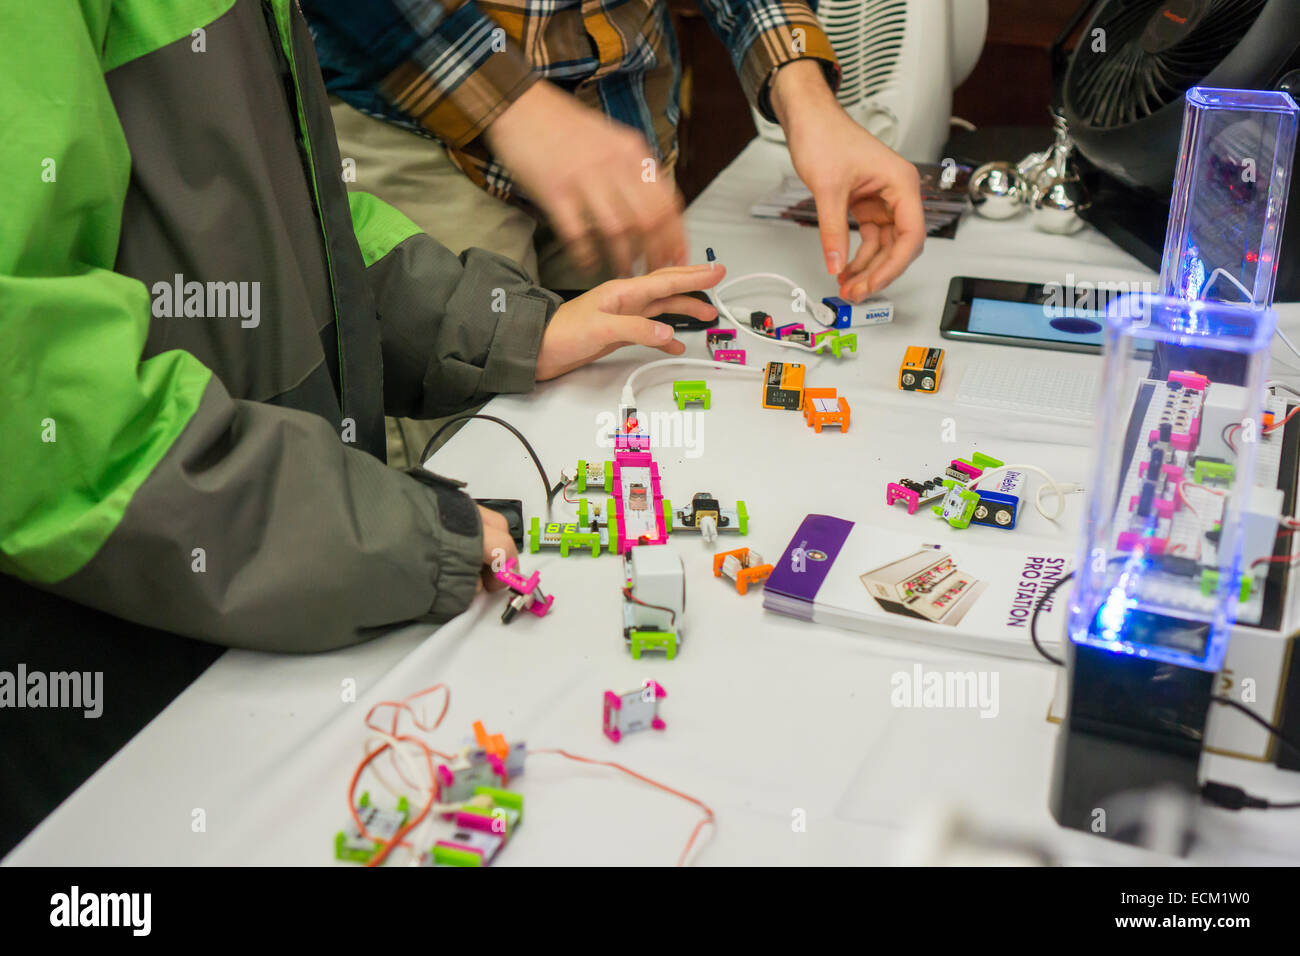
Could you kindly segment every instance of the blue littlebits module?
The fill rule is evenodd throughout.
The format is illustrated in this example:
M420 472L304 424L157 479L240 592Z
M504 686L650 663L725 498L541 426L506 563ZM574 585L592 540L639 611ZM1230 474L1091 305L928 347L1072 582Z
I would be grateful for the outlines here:
M884 324L893 321L893 308L891 303L882 300L870 301L855 305L837 296L827 296L822 299L822 304L829 308L834 316L830 326L836 329Z
M1002 475L992 490L977 489L979 500L971 519L971 523L1010 530L1016 526L1021 498L1021 492L1026 480L1025 474L1020 471L1010 470Z

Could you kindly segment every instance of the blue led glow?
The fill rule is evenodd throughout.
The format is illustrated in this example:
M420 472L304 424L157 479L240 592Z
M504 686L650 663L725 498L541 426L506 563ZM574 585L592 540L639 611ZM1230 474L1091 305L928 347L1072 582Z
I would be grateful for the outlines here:
M1220 669L1226 650L1229 628L1220 628L1207 622L1170 616L1168 611L1143 605L1139 597L1144 576L1153 569L1151 556L1140 546L1122 559L1123 566L1113 583L1108 586L1104 598L1084 629L1071 631L1070 640L1111 652L1203 670L1216 671ZM1173 635L1176 640L1199 627L1206 628L1203 650L1199 653L1167 643L1154 643L1141 638L1145 636Z
M1119 586L1113 588L1097 614L1097 622L1099 626L1099 636L1108 643L1118 643L1127 623L1130 611L1135 607L1137 602L1126 594Z

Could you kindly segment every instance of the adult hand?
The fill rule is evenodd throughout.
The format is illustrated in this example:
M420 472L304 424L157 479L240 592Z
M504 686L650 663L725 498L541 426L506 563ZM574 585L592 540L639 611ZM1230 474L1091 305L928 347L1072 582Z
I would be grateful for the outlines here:
M795 170L814 196L827 272L837 277L842 298L856 302L887 287L919 255L926 235L918 172L913 164L896 154L849 117L834 97L816 60L799 60L780 68L773 81L772 104L785 132ZM850 211L859 224L861 243L852 259L848 260L849 240L848 215Z
M669 312L687 315L706 322L716 316L715 307L683 293L713 287L724 277L725 269L719 264L664 268L641 277L608 281L560 306L548 325L542 340L536 371L537 381L549 380L591 362L627 345L643 345L656 348L670 355L680 355L686 347L674 338L672 327L646 317Z
M604 256L618 275L626 275L643 254L649 269L684 263L687 249L682 214L682 203L670 176L663 175L645 138L632 128L615 122L544 80L533 84L490 125L484 135L490 149L509 170L526 195L545 212L556 234L568 245L570 257L579 268L594 272Z

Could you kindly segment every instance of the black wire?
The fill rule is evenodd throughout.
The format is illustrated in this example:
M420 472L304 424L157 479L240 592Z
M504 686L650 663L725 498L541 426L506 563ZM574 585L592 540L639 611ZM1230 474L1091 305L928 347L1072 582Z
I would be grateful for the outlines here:
M670 626L675 626L676 612L671 608L665 606L653 604L642 600L635 597L629 587L623 587L622 592L624 597L636 604L647 608L661 610L670 614Z
M1040 612L1044 604L1048 601L1058 588L1073 577L1075 572L1071 571L1056 580L1036 603L1030 618L1030 636L1034 647L1041 656L1057 666L1065 666L1065 662L1051 654L1041 645L1036 632L1036 623Z
M1277 803L1249 793L1239 787L1214 781L1207 781L1202 788L1202 796L1209 802L1222 808L1235 811L1245 808L1261 810L1274 809L1300 809L1300 801ZM1281 730L1238 701L1225 695L1215 695L1210 699L1216 703L1234 708L1278 739L1282 745L1300 755L1300 744L1290 738Z
M1283 733L1281 728L1274 726L1241 702L1222 695L1214 695L1210 700L1240 711L1282 742L1283 747L1291 748L1300 757L1300 744ZM1056 579L1034 606L1034 614L1030 614L1030 640L1034 642L1034 649L1060 668L1065 666L1065 661L1052 656L1039 642L1039 633L1037 627L1039 612L1060 586L1075 576L1073 570L1071 573ZM1255 801L1255 809L1266 810L1291 810L1300 809L1300 802L1288 804L1278 804L1270 803L1262 797L1254 797L1242 790L1242 796ZM1227 784L1216 784L1216 786L1227 786ZM1240 790L1239 786L1230 790Z
M1234 708L1276 737L1285 746L1300 756L1300 744L1290 738L1281 730L1243 704L1228 696L1216 695L1211 698L1214 702ZM1032 643L1040 655L1058 666L1064 666L1064 662L1049 653L1040 643L1036 633L1036 623L1040 609L1058 588L1074 575L1072 571L1053 583L1036 604L1030 620L1030 634Z
M531 444L514 426L499 417L478 413L466 413L448 419L435 431L422 450L418 464L422 466L428 460L439 437L450 427L456 423L473 419L481 419L494 422L509 430L523 444L536 467L545 488L546 500L549 505L562 486L563 482L552 485L538 456Z
M1214 702L1234 708L1265 729L1298 756L1300 756L1300 744L1290 738L1281 730L1235 699L1222 695L1216 695L1211 698Z

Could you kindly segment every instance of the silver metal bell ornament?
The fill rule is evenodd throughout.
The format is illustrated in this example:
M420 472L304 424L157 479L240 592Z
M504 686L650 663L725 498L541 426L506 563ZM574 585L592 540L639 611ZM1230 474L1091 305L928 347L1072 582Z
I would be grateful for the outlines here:
M995 161L980 166L972 173L968 187L972 205L977 214L989 219L1002 220L1013 218L1024 210L1026 182L1014 164L1001 161Z
M1054 115L1056 139L1050 151L1051 157L1041 170L1028 198L1031 209L1031 224L1038 230L1049 233L1069 235L1079 231L1086 223L1077 213L1090 207L1091 198L1071 159L1075 147L1064 117L1057 111Z
M1067 235L1078 232L1086 223L1077 213L1090 205L1090 196L1076 173L1041 187L1035 192L1031 208L1031 222L1034 228L1044 232Z
M1074 144L1063 115L1054 110L1055 142L1046 150L1030 153L1015 164L1001 161L986 163L973 172L968 186L974 210L983 217L998 220L1014 218L1026 208L1031 209L1031 223L1039 231L1058 234L1073 234L1086 224L1078 215L1079 211L1089 207L1091 199L1071 160Z

